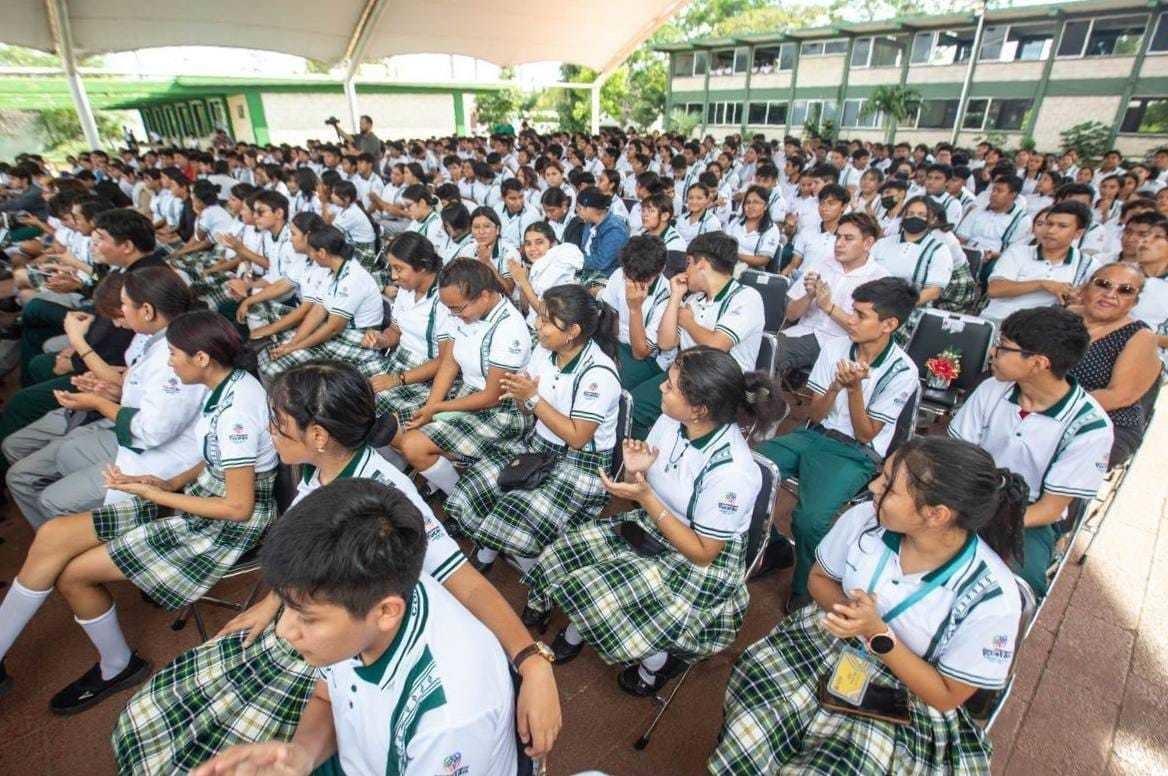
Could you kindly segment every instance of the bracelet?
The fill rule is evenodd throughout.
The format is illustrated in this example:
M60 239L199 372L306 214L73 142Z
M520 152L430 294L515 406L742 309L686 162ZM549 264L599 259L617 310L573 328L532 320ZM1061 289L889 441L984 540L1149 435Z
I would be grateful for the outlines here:
M669 513L668 508L663 508L660 512L655 519L655 523L659 528L661 522Z
M408 384L405 377L406 372L399 372L397 373L397 377L399 381L399 387L404 386Z
M83 354L77 354L79 359L83 360L94 352L91 348Z
M833 305L831 309L828 313L829 319L835 313L837 306L833 301Z

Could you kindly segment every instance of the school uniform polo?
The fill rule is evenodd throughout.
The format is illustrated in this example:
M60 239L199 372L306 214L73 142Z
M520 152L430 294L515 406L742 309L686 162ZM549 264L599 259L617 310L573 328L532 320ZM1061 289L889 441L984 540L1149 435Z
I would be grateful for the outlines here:
M168 188L160 188L153 196L150 203L150 208L152 216L152 220L156 223L160 221L166 220L170 201L174 199L173 194Z
M949 194L948 192L943 192L939 195L928 195L931 200L941 206L944 211L949 224L957 224L961 221L964 214L962 200Z
M170 197L165 203L162 213L167 225L173 228L179 227L181 221L185 203L183 199L176 197L172 193Z
M456 239L447 236L442 248L439 252L443 259L443 265L447 264L455 258L467 255L463 252L470 246L475 246L475 241L469 231L461 237Z
M428 293L420 295L400 287L392 305L392 320L401 333L397 349L403 349L410 354L414 362L425 361L437 357L439 335L449 326L450 312L441 302L438 293L438 284L434 281Z
M453 355L460 368L463 383L474 391L482 391L486 385L486 376L492 366L511 372L518 372L526 366L531 352L531 334L521 313L502 295L497 305L481 319L469 324L458 316L450 315L447 329L439 340L454 340Z
M1147 277L1138 301L1132 312L1133 318L1143 321L1159 336L1165 336L1168 332L1168 277ZM1159 353L1162 362L1168 370L1168 349L1160 348Z
M556 354L541 347L535 348L526 370L529 376L537 381L539 395L559 412L574 420L582 420L598 424L593 437L586 449L598 451L611 450L617 442L616 434L621 386L614 362L590 339L582 350L562 368L558 366ZM534 431L545 441L552 445L563 446L565 441L537 417Z
M448 247L450 240L443 226L439 212L433 210L421 221L411 220L405 230L421 234L427 238L438 253L442 254Z
M221 235L232 230L235 220L227 210L219 205L211 205L204 208L196 222L196 231L198 235L207 240L215 240Z
M371 206L370 192L381 197L385 187L384 183L380 177L373 172L368 178L363 177L359 174L355 174L350 180L354 185L364 207L368 210Z
M901 644L949 678L978 688L999 689L1005 686L1015 649L1022 604L1015 581L1006 563L982 540L971 532L965 545L943 565L925 573L906 573L901 569L899 554L903 535L883 528L877 518L875 501L867 501L848 510L841 516L816 549L816 560L827 575L840 583L845 591L861 589L873 594L881 618L908 603L888 624ZM924 595L912 603L908 600L923 591Z
M666 229L657 236L664 242L667 252L677 251L683 253L687 252L688 247L688 243L678 232L673 226L667 226Z
M1076 383L1071 382L1069 391L1052 406L1040 412L1025 412L1020 409L1021 390L1015 383L989 379L978 386L955 415L949 427L949 435L977 444L992 455L996 464L1022 476L1029 486L1031 504L1047 493L1086 499L1094 497L1105 475L1113 439L1112 424L1107 414L1093 398ZM1046 590L1045 569L1051 558L1055 536L1052 525L1026 528L1024 566L1021 572L1038 594Z
M494 636L437 582L422 577L411 593L396 636L384 653L368 666L357 656L318 670L328 689L337 746L334 771L354 776L397 776L401 774L482 774L486 776L509 776L515 773L517 755L514 728L514 693L506 657Z
M115 463L124 473L134 475L149 474L164 478L170 478L192 467L199 460L199 447L196 424L208 392L202 384L184 385L169 365L169 351L164 330L146 338L135 339L142 349L139 357L131 362L132 350L127 350L127 362L131 364L124 377L121 398L121 408L116 417L114 429L119 445ZM112 490L106 496L107 505L128 499L128 495Z
M833 255L802 265L803 273L816 272L829 287L832 301L842 310L849 314L853 312L852 294L857 287L869 281L888 276L889 272L883 265L870 257L861 265L847 272ZM821 348L826 340L838 337L847 337L847 332L812 300L807 310L795 325L783 330L783 335L791 338L814 334ZM797 301L807 295L805 285L798 281L792 284L788 292L788 301Z
M761 473L752 458L750 448L736 424L728 424L690 441L683 424L663 414L649 432L646 442L660 451L646 475L650 487L670 513L701 536L720 541L726 541L745 534L749 529L754 503L761 488Z
M767 202L767 210L773 224L782 224L786 216L788 208L787 201L783 194L781 187L777 187L769 191Z
M951 280L953 265L948 247L938 239L928 233L916 242L909 241L901 234L881 238L873 247L870 255L888 270L891 275L906 280L919 290L929 287L946 288Z
M762 297L755 288L740 284L737 280L730 279L712 299L702 292L689 294L683 303L693 311L695 322L704 328L727 335L732 344L729 352L744 372L754 371L761 342L761 336L765 323L765 312ZM685 350L698 344L687 331L679 326L680 350Z
M818 208L819 202L817 197L811 196L806 197L796 196L790 202L789 212L794 212L796 216L797 232L818 229L822 223Z
M792 246L794 254L803 258L801 269L805 273L810 263L815 263L834 257L836 236L834 232L825 230L821 222L817 222L813 228L802 229L793 237Z
M721 230L721 225L718 218L707 208L697 220L693 222L687 212L675 220L673 227L687 244L699 235Z
M747 255L772 257L781 246L782 236L778 228L772 224L762 231L757 230L749 231L743 219L735 218L726 229L726 234L737 241L739 255Z
M508 278L512 276L509 265L510 260L521 261L521 255L516 246L500 237L492 244L491 257L491 263L501 277ZM455 256L459 258L469 258L478 259L478 244L472 239L463 244Z
M629 223L630 219L629 210L623 201L619 196L612 196L609 210L611 214Z
M436 519L430 506L420 495L412 481L382 456L371 448L366 447L356 451L350 460L338 475L336 479L355 478L370 479L395 488L402 492L421 514L428 539L422 567L422 571L441 583L447 581L454 572L467 561L456 542L448 535L440 522ZM318 469L305 465L292 505L296 504L312 492L322 487Z
M1077 246L1082 253L1097 260L1101 264L1113 261L1118 254L1121 247L1119 240L1115 239L1111 229L1106 225L1093 221L1084 231L1078 242Z
M860 179L867 170L867 167L860 169L849 163L844 168L840 173L839 180L839 185L845 188L858 188L860 184Z
M362 329L382 326L384 312L380 286L370 273L356 261L351 259L343 262L340 268L333 274L324 288L320 304L328 311L330 316L335 315L346 318L349 328Z
M522 245L525 231L528 225L541 219L541 214L534 208L526 204L518 213L511 213L503 203L494 208L500 219L502 226L500 236L515 245Z
M1031 238L1031 217L1027 214L1025 205L1016 201L1011 209L1005 212L990 211L987 207L976 207L961 219L956 229L956 233L969 247L1001 253L1014 244L1026 244Z
M990 282L996 279L1018 281L1053 280L1077 286L1085 282L1097 266L1094 260L1073 245L1069 247L1063 261L1053 264L1041 256L1041 246L1024 244L1011 247L997 260L989 277ZM996 321L1004 320L1009 314L1018 310L1056 305L1061 301L1049 292L1039 290L1012 297L991 298L981 316Z
M628 209L627 223L628 223L630 237L641 235L645 233L642 214L642 205L640 201L635 201L631 208Z
M545 292L556 286L576 283L584 262L584 256L578 247L570 243L553 245L545 255L528 266L528 280L537 297L542 299ZM534 330L538 324L539 312L533 307L527 313L527 322Z
M349 242L359 246L373 243L377 237L369 219L363 211L354 202L342 210L334 217L333 226L342 231Z
M219 472L234 468L253 467L257 473L274 471L279 462L268 428L270 420L267 396L262 384L253 376L242 370L235 370L208 395L198 420L196 434L203 442L202 456L208 467Z
M264 278L270 283L274 283L285 278L296 282L302 271L304 257L296 252L291 240L291 227L288 223L276 236L269 231L263 231L262 254L268 261L268 266L264 273Z

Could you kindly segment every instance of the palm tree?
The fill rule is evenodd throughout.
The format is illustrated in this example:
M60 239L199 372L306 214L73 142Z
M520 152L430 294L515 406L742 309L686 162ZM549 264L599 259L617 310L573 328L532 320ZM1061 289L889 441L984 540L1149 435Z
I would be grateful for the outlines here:
M886 143L894 140L896 127L912 115L921 98L917 90L901 85L883 85L877 87L867 99L860 114L866 116L877 112L882 115L885 123Z

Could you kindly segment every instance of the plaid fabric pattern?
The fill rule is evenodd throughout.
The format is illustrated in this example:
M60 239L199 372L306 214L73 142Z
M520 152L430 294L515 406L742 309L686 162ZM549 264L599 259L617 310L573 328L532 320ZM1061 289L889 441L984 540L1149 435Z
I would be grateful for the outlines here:
M301 349L272 360L267 349L263 350L259 355L259 370L265 380L271 380L277 375L296 366L318 359L327 359L345 362L355 366L368 377L378 373L380 369L380 351L362 346L365 330L350 328L341 331L327 341L311 348Z
M605 273L595 270L581 270L578 275L578 283L589 289L590 291L601 290L606 287L609 278Z
M745 535L729 540L710 566L700 567L673 550L652 558L639 555L617 532L617 519L578 525L548 547L522 581L529 587L528 605L536 612L547 612L556 603L607 663L635 663L659 651L668 651L687 660L701 658L720 652L733 641L743 620L749 598L744 579ZM665 547L672 547L642 509L622 516L623 520L633 520Z
M499 474L514 456L491 450L460 477L457 488L445 503L445 511L480 546L524 557L536 557L550 544L560 537L566 528L596 519L607 503L608 495L597 473L597 468L610 469L612 458L612 451L595 452L564 449L549 443L534 432L526 446L526 452L557 454L557 461L550 475L535 489L501 492L497 483Z
M942 292L940 297L934 302L934 306L939 309L955 312L966 313L973 313L977 305L980 295L980 289L976 280L972 275L968 264L963 262L954 265L949 285Z
M276 513L274 493L275 472L257 474L253 515L245 521L215 520L180 513L170 517L160 517L158 505L135 497L126 502L102 507L91 512L95 533L106 545L111 559L129 580L161 604L172 610L180 608L201 597L232 567L240 556L257 544ZM226 496L226 482L209 469L205 469L184 491L187 495L204 498Z
M221 259L213 249L211 250L193 252L170 260L171 265L176 269L180 269L193 279L203 277L207 269Z
M377 393L375 397L377 414L382 415L394 412L401 424L408 422L429 397L432 383L425 382L399 386ZM421 365L426 359L409 356L405 350L399 348L379 362L378 370L373 374L388 374L407 371ZM457 379L449 395L455 395L461 383Z
M295 306L286 302L273 300L258 303L248 308L247 317L247 323L250 329L256 329L273 323L294 310Z
M473 463L490 450L514 452L520 448L522 438L534 427L531 416L519 411L512 399L503 399L497 406L473 412L440 412L420 430L444 452L452 454L465 463ZM458 391L458 396L464 396L474 391L464 384Z
M939 713L909 693L911 725L903 726L823 710L816 695L819 678L833 667L842 643L819 625L823 613L813 603L792 614L764 638L747 648L735 663L727 689L720 743L708 762L709 773L748 776L764 773L832 774L989 774L990 742L963 710ZM900 682L883 665L875 682L883 686L897 686Z
M119 774L184 774L232 745L273 740L290 740L316 681L315 672L287 643L276 637L274 622L250 647L243 648L243 631L206 642L178 656L135 693L120 717L111 738Z
M369 272L373 273L379 270L379 257L375 249L374 243L353 243L353 251L352 258L356 260Z
M207 304L210 309L214 310L230 301L235 301L228 293L225 278L218 277L213 280L202 279L191 284L191 288L194 293Z

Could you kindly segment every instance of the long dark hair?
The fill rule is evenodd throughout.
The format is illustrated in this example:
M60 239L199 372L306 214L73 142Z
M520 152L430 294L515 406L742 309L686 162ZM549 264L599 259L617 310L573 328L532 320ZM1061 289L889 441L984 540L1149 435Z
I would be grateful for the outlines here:
M758 231L760 235L766 232L773 224L770 214L770 209L768 201L771 193L764 187L759 185L752 185L747 190L743 198L743 210L741 218L741 222L744 226L747 222L747 218L744 207L745 197L754 194L762 199L764 206L763 214L759 222Z
M1004 560L1021 563L1023 558L1023 520L1029 499L1029 487L1021 476L1007 469L997 467L991 455L972 443L941 436L920 436L905 442L894 455L893 478L901 471L905 472L910 494L918 507L944 505L955 513L955 525L979 536Z
M308 246L314 250L323 250L327 253L345 260L352 257L354 249L352 244L348 243L343 232L339 229L330 225L325 225L307 234Z
M583 339L590 339L596 343L599 348L611 358L616 358L618 349L618 316L615 310L606 303L593 297L581 284L563 284L548 289L543 296L544 310L549 317L563 324L565 329L574 324L579 325Z
M770 376L762 372L743 373L737 361L725 351L706 346L696 346L681 351L672 365L678 369L678 386L689 405L706 407L710 420L720 425L736 421L743 425L759 425L763 427L781 419L786 413L787 408L778 385Z
M397 235L389 244L387 250L388 254L417 271L436 273L442 268L443 261L428 238L424 235L414 232L404 232Z
M171 267L148 267L140 270L125 273L123 288L125 295L138 306L149 303L157 314L165 318L168 322L195 308L196 301L189 288L182 278Z
M314 423L322 427L345 449L354 450L366 445L379 446L387 444L388 416L377 418L375 400L370 383L353 365L339 361L317 360L284 371L273 380L268 392L270 416L278 427L279 412L288 415L302 431Z
M208 310L199 310L183 314L171 321L167 329L166 338L170 345L191 356L199 352L205 352L211 360L222 366L231 367L238 366L240 356L243 351L243 342L238 330L222 316L216 312Z

